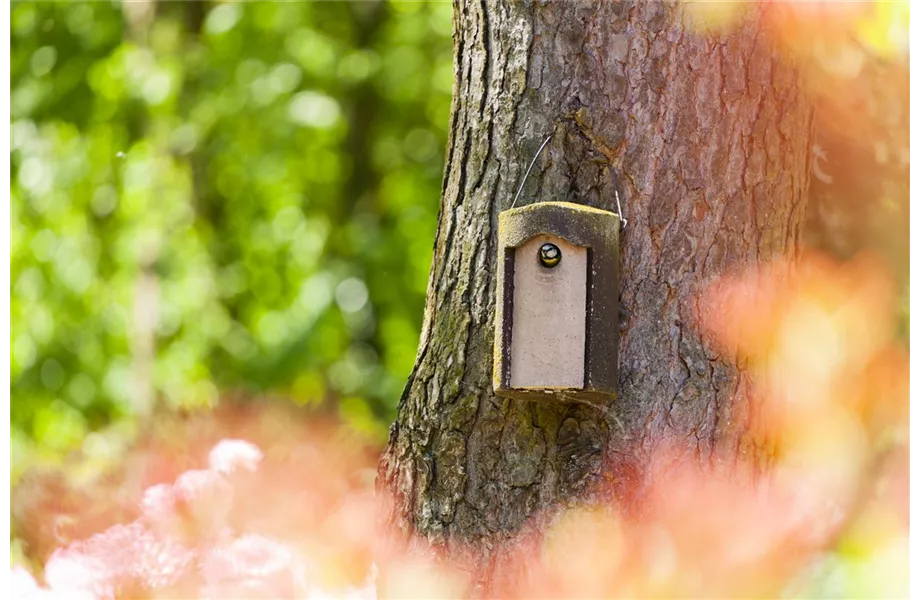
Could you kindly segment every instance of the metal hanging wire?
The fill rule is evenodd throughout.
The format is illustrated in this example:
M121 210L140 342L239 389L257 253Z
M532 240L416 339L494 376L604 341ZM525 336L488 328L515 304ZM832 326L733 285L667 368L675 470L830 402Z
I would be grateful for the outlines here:
M537 160L546 146L552 138L555 132L553 130L542 143L533 157L522 179L519 187L512 203L509 209L514 207L533 168ZM617 208L617 213L620 219L621 227L625 229L627 224L627 220L623 214L618 191L618 182L612 165L610 165L610 171L614 186L614 191Z
M545 139L537 151L529 165L525 173L515 197L510 208L514 207L522 191L528 177L536 161L545 147L554 135L554 131Z
M615 174L614 166L610 165L609 167L611 175L613 181L615 197L617 208L617 213L621 224L621 228L625 229L628 222L624 215L621 207L619 193L618 194L619 181Z

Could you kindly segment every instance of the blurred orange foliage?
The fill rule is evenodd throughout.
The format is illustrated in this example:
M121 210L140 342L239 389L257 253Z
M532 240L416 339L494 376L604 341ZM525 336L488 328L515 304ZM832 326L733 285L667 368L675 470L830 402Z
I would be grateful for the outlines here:
M779 594L785 583L817 554L836 545L870 556L908 532L907 352L895 339L894 287L881 262L866 255L844 264L810 253L793 262L784 259L715 282L701 298L707 338L729 359L749 372L761 411L773 454L770 465L688 461L677 448L660 448L653 457L647 479L652 482L641 516L624 517L611 504L576 507L533 517L538 525L510 541L509 559L500 567L510 597L588 597L759 596ZM15 575L27 598L86 593L101 598L131 597L143 591L156 597L218 595L234 590L271 597L459 597L473 589L461 556L477 556L478 548L433 548L421 539L396 540L378 522L372 484L378 448L331 422L298 423L278 404L220 410L216 419L186 422L183 438L175 421L160 421L156 427L172 428L172 435L149 434L140 453L127 463L143 489L136 518L54 551L45 569L47 590L17 571ZM374 562L383 567L376 580Z

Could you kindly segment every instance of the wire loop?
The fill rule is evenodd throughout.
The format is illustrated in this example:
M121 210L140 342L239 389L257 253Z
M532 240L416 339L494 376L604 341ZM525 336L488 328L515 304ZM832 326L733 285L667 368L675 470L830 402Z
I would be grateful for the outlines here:
M531 161L522 179L519 187L512 203L509 209L514 207L532 170L533 167L543 150L552 138L555 132L554 129L541 144ZM623 214L618 191L618 181L614 173L613 165L609 166L614 186L614 191L617 208L617 213L620 219L621 227L625 229L628 221Z

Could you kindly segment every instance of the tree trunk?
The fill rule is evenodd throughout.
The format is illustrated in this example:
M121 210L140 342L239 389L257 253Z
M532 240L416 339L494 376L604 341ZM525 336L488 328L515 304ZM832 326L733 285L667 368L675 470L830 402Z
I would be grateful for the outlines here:
M743 366L719 356L702 336L699 296L715 278L797 250L808 185L808 151L812 117L797 77L756 5L748 5L744 17L728 32L704 37L684 27L677 6L660 2L516 2L485 0L454 4L455 87L445 179L420 346L378 473L378 490L393 499L385 514L388 526L424 546L434 546L473 570L474 595L497 595L513 586L518 574L504 564L513 537L527 527L539 532L542 514L574 502L612 501L636 515L652 480L649 462L655 450L668 441L697 464L769 462L769 441L757 432L756 403L750 401ZM627 226L621 235L621 298L618 395L608 414L586 405L502 399L492 394L492 354L498 214L510 206L526 166L546 136L556 131L524 186L518 206L537 201L570 201L617 211L610 165L615 169Z

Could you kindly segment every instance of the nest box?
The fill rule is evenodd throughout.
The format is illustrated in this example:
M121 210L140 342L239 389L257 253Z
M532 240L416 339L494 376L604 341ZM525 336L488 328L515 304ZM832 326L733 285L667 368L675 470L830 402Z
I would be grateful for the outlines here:
M616 213L569 202L539 202L500 213L498 224L498 247L493 382L494 392L500 396L530 399L585 400L594 403L606 403L615 396L617 379L619 247L620 218Z

